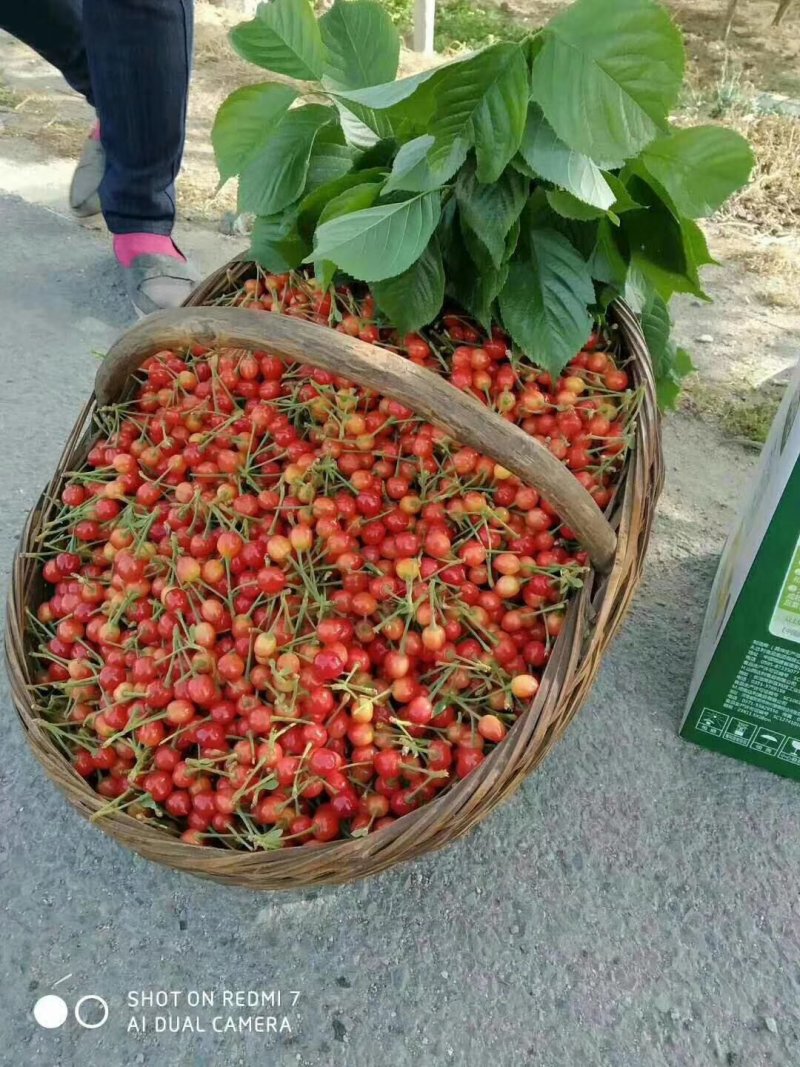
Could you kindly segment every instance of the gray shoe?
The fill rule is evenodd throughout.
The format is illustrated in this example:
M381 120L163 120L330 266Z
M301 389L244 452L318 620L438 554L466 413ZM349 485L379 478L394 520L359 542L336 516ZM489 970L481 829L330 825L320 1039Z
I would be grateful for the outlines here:
M188 263L169 256L146 254L135 258L130 267L121 268L126 290L139 317L162 310L181 306L200 280L198 275Z
M100 213L101 207L98 190L105 173L106 157L102 144L98 139L87 137L72 180L69 193L69 202L72 212L79 217L88 217Z

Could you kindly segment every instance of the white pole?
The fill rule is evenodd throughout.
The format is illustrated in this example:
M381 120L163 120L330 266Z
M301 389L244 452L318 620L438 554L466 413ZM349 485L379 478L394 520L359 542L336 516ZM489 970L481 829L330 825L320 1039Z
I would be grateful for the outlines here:
M424 55L433 56L434 49L435 0L415 0L414 11L413 44L413 50Z

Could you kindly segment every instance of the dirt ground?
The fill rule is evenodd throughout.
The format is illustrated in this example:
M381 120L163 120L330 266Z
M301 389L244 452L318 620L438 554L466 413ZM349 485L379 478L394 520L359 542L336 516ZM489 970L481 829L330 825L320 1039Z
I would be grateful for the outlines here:
M699 372L687 389L685 404L690 411L722 423L734 436L760 439L777 400L787 368L796 360L800 331L800 2L791 7L780 29L770 27L776 0L742 0L730 36L724 40L724 0L667 0L684 33L689 57L688 83L676 120L688 123L713 121L733 125L752 140L759 161L753 183L721 216L705 224L713 252L722 266L708 269L704 278L715 302L711 306L686 298L675 305L678 334L692 353ZM209 135L216 109L228 93L245 82L261 80L262 72L239 59L228 45L226 33L239 16L205 0L197 0L195 60L184 167L179 185L179 207L184 220L230 233L237 217L234 182L220 190ZM88 108L43 61L13 39L0 34L0 152L10 160L70 160L78 154L91 115ZM534 28L565 5L559 0L508 0L503 9ZM421 65L418 57L404 51L403 64L407 71Z
M718 83L726 61L730 69L741 69L744 82L758 89L800 97L800 41L797 36L800 25L800 6L791 6L777 30L770 25L777 6L777 0L739 0L739 8L727 42L723 39L727 0L664 0L685 35L691 81L695 88L712 87ZM532 28L539 26L565 6L565 0L510 0L504 6L514 15Z

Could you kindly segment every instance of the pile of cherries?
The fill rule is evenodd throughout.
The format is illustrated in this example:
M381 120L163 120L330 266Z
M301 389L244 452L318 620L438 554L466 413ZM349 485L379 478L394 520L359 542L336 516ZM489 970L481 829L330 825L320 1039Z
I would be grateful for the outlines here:
M404 406L334 375L260 352L195 349L159 352L143 364L133 401L97 411L99 437L82 471L70 473L58 512L42 533L43 572L49 592L31 625L39 664L42 717L76 769L113 808L162 826L191 844L250 849L308 846L380 830L476 770L534 698L572 592L581 585L588 558L548 502L492 459L460 444ZM487 336L465 317L449 313L424 333L401 337L380 322L371 296L344 289L323 293L301 274L248 280L229 300L253 311L301 316L395 351L449 379L548 447L605 509L612 497L628 443L635 400L627 375L599 329L556 380L513 351L500 329Z

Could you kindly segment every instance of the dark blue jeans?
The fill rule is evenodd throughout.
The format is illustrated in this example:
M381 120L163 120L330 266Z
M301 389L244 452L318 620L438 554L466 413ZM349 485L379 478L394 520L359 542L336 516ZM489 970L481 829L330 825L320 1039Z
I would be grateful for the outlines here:
M175 212L175 181L182 157L192 48L193 24L193 0L79 0L0 0L0 27L26 43L61 71L68 83L95 107L101 127L101 137L108 164L99 192L104 216L111 233L145 232L171 234Z

